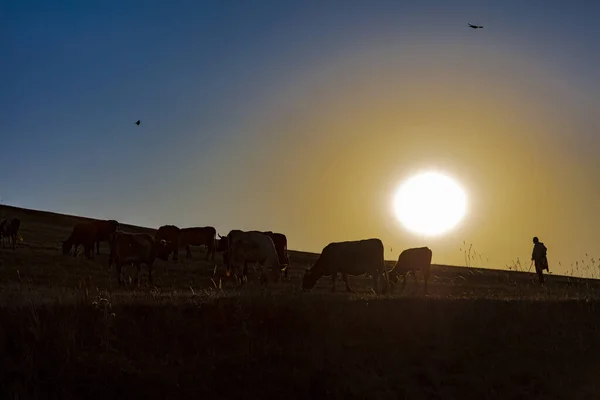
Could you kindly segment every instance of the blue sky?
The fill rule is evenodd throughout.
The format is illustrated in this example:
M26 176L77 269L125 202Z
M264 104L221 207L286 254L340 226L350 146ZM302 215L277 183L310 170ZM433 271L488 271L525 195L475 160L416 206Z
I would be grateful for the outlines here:
M431 71L439 80L472 77L486 83L470 90L471 95L486 96L490 87L514 87L514 94L541 76L521 109L539 104L540 115L550 115L567 128L554 134L536 128L525 135L555 135L556 160L589 172L597 167L598 135L594 114L598 104L600 44L600 28L595 22L600 5L591 1L354 1L47 1L5 0L0 3L0 77L0 140L3 150L0 195L4 204L105 218L151 226L169 223L183 225L215 225L222 234L235 227L274 229L289 232L300 248L318 250L335 237L375 234L384 227L383 216L351 226L341 214L337 220L338 232L326 223L318 230L331 230L321 237L306 233L320 225L302 208L324 189L310 186L333 156L315 156L309 148L326 148L328 132L314 115L335 102L323 100L330 96L369 97L365 93L333 82L357 82L381 74L396 75L411 83L410 70ZM586 198L595 196L597 183L588 172L575 173ZM466 28L467 22L485 25L483 31ZM511 73L494 69L504 62L511 65ZM408 240L404 233L394 233L389 240ZM593 206L572 200L571 209ZM316 129L300 129L304 120ZM522 232L528 250L530 232ZM387 197L382 186L371 190ZM465 235L480 236L466 227ZM379 200L365 199L374 208ZM565 251L565 259L579 256ZM526 251L508 246L515 253ZM339 163L350 162L340 155Z

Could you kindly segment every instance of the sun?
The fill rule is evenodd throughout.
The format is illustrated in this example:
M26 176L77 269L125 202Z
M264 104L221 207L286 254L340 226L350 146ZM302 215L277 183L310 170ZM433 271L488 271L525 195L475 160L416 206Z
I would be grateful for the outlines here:
M405 181L396 192L394 199L394 208L396 216L403 226L414 233L427 236L436 236L446 233L453 228L464 218L467 208L467 196L463 189L451 178L443 174L435 172L425 172L412 177Z

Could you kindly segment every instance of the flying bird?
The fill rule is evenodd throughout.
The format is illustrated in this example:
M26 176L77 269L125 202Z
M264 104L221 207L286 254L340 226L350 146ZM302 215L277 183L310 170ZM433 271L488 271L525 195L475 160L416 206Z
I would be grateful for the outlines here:
M134 123L139 126L141 122L139 121L141 120L138 120Z
M484 27L481 25L482 26L478 25L474 25L470 23L468 23L468 26L474 29L480 29Z

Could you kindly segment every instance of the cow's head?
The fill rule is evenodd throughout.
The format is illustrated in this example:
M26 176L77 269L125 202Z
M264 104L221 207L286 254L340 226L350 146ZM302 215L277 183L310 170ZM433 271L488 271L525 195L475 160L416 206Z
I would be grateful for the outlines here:
M161 240L155 241L156 249L156 257L164 261L167 261L169 256L171 252L170 247L167 241L163 239Z
M302 288L304 291L308 291L314 287L316 283L317 280L315 275L310 273L310 269L307 268L303 276L302 284Z
M119 226L118 222L115 220L107 220L109 228L108 231L112 233L118 230Z

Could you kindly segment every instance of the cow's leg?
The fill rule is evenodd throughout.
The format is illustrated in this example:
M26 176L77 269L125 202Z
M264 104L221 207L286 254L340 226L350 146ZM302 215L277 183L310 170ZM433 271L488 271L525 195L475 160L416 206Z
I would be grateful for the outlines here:
M179 251L178 246L174 251L173 261L176 262L178 261L178 249Z
M331 291L334 292L336 291L336 281L337 273L332 273L332 286Z
M417 271L415 270L413 270L412 273L415 283L418 289L419 284L417 276L416 277Z
M100 253L99 254L100 241L97 241L96 244L96 254L99 255ZM92 247L92 253L93 251L93 245Z
M153 285L152 274L152 264L148 264L148 279L150 284Z
M139 262L135 262L134 265L137 271L136 276L134 280L134 286L139 287L140 285L140 275L141 265Z
M77 257L76 256L78 249L79 245L77 244L75 245L73 245L73 257Z
M268 283L268 278L267 274L269 270L269 268L267 268L261 264L260 267L260 276L261 284L263 284L266 286Z
M16 243L17 239L17 235L15 234L13 234L11 238L12 240L12 250L15 251Z
M186 247L186 258L192 259L191 248L188 244Z
M424 273L424 293L427 293L428 285L428 281L430 276L430 272L429 270L425 270Z
M379 287L378 283L379 279L379 273L375 273L371 275L373 283L375 293L379 293Z
M350 287L348 279L348 275L343 273L341 275L346 287L346 291L349 292L355 293Z
M381 279L383 279L384 286L383 291L384 294L388 292L389 290L390 285L389 280L389 276L387 271L384 266L384 268L383 271L381 275Z
M214 261L215 253L215 247L216 247L213 242L213 244L209 246L209 250L211 257L211 261ZM207 254L207 261L208 259L208 252Z
M248 272L248 268L247 261L244 261L244 265L242 273L242 280L247 282L248 280L248 276L247 278Z
M406 281L408 272L405 271L403 274L403 280L402 291L404 291L406 285Z
M116 270L118 278L118 285L121 286L122 286L122 279L121 274L122 268L121 263L117 261L116 264Z

